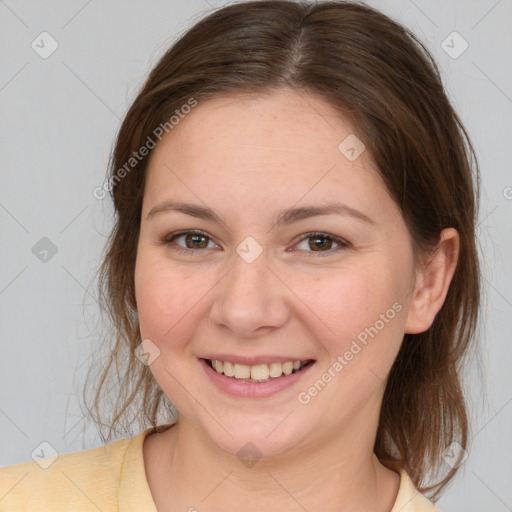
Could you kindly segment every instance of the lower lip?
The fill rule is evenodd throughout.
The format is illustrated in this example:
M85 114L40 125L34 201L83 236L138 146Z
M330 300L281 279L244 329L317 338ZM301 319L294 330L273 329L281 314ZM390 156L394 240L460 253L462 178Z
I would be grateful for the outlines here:
M205 359L198 359L201 365L206 374L217 388L226 393L234 397L251 398L266 398L271 396L292 386L302 378L310 369L314 364L314 362L309 364L301 370L292 374L272 379L267 382L260 383L243 381L228 377L215 371Z

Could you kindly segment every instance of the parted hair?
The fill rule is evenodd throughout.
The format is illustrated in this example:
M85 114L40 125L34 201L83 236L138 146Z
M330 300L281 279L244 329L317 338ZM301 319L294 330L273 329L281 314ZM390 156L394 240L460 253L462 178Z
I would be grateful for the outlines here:
M462 373L467 354L475 343L480 292L480 274L475 232L478 200L478 164L469 137L446 95L436 63L426 47L409 30L377 10L358 3L338 1L315 2L279 0L264 0L230 4L202 17L173 44L153 68L125 116L113 148L109 170L110 190L114 205L114 225L107 242L98 280L101 301L111 326L106 341L109 356L93 378L93 393L86 398L87 410L99 427L104 441L136 421L158 429L160 418L172 417L176 412L154 379L148 366L141 363L133 354L141 341L135 296L134 275L148 155L119 176L119 172L160 126L192 98L199 103L213 97L233 93L267 93L283 88L319 95L355 124L358 136L370 153L389 192L403 215L418 257L433 251L444 228L454 227L460 235L460 256L446 299L430 328L422 334L406 334L387 381L374 449L381 463L392 469L404 468L420 490L435 501L458 470L443 462L443 451L454 441L465 449L469 443L467 403L463 392Z

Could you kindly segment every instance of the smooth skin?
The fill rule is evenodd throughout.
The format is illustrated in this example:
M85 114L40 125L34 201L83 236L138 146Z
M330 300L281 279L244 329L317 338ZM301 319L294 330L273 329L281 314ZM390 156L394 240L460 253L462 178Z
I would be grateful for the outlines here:
M444 230L435 253L416 259L405 221L379 176L368 149L352 162L337 147L357 130L321 97L285 88L265 95L228 95L201 102L152 151L145 187L135 277L136 295L142 339L149 339L161 352L149 367L160 387L181 413L177 424L163 433L149 435L144 442L144 460L149 485L158 511L258 511L390 511L400 486L398 474L382 466L372 452L388 373L406 334L426 331L442 305L456 266L459 248L458 233L453 229ZM268 398L235 398L214 387L197 359L213 352L243 355L289 356L299 360L313 359L317 362L298 383ZM304 406L298 400L298 394L308 390L366 328L372 326L397 302L402 308L326 386ZM289 224L273 225L274 217L284 209L340 203L359 213L316 215ZM204 219L167 209L148 213L168 200L211 208L222 221ZM249 236L263 249L261 255L249 264L235 249ZM250 441L263 457L250 468L236 454ZM181 230L202 230L207 237L175 236ZM312 231L340 238L344 243L308 236Z

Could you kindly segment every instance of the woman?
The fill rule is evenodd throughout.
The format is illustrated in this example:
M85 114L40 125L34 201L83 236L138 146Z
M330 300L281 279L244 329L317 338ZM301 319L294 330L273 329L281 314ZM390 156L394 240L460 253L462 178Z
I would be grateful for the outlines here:
M152 427L135 436L99 448L61 456L44 464L26 463L2 469L0 510L199 510L246 510L429 511L463 460L468 437L468 423L459 374L461 360L473 340L478 311L479 274L475 240L476 195L473 182L471 145L443 90L437 69L427 50L408 31L376 10L353 3L261 1L229 5L198 22L159 61L127 114L118 135L109 180L95 195L111 190L116 210L116 221L102 268L101 289L115 325L115 342L91 410L99 425L109 427L108 440L118 427L137 421ZM111 372L120 381L118 401L103 417Z

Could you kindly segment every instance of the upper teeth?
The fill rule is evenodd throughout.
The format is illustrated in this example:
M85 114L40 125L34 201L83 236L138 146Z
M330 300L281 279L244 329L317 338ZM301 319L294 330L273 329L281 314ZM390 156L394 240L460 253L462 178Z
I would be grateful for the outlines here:
M212 366L218 373L222 373L228 377L234 377L240 379L244 379L263 380L280 377L282 374L289 375L295 370L299 369L307 363L307 361L292 361L283 363L275 362L268 364L261 364L250 366L226 361L212 360Z

